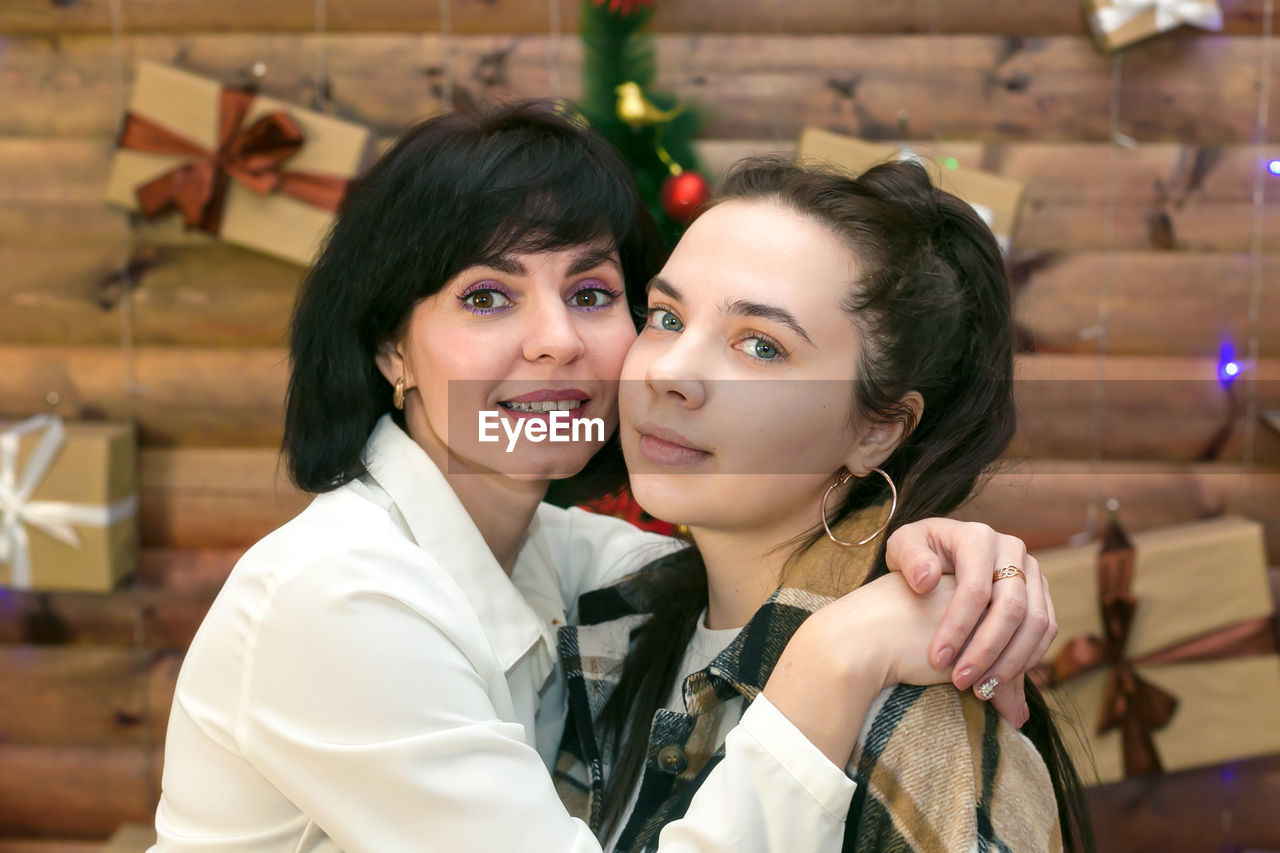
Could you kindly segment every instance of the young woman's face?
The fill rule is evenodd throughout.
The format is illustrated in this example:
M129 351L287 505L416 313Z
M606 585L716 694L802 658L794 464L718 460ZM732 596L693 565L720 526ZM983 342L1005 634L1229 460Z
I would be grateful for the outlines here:
M856 258L830 229L774 203L733 200L711 208L691 226L648 291L649 318L624 363L620 396L621 438L636 500L651 514L670 521L719 530L772 528L781 525L804 529L817 523L818 500L843 464L855 468L862 435L851 421L851 395L858 362L858 333L839 303L856 277Z
M537 254L518 253L458 273L441 291L415 306L401 350L409 394L405 409L411 433L438 460L447 455L449 472L498 473L526 481L562 478L578 473L602 443L580 431L575 442L530 441L525 431L533 422L552 423L551 408L566 412L555 419L601 419L606 439L616 427L617 376L636 331L624 295L624 283L617 252L602 246L580 246ZM485 431L497 441L481 441L481 412L496 412ZM513 445L510 429L522 429Z

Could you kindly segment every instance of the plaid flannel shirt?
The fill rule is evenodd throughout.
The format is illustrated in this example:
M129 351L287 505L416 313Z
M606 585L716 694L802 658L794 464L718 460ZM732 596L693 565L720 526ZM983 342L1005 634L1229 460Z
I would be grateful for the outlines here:
M946 685L927 688L902 685L881 692L870 709L847 772L858 784L848 817L843 851L1041 851L1062 849L1053 790L1046 767L1034 745L1000 717L990 705ZM709 666L685 679L683 693L687 714L658 709L650 727L648 752L635 808L618 838L616 850L654 849L662 826L683 816L697 788L725 754L723 743L714 740L724 714L740 715L762 689L792 634L811 613L860 581L874 554L842 551L824 541L810 551L731 643ZM635 629L647 619L666 573L678 570L666 556L618 584L585 594L579 601L579 625L561 629L558 642L569 685L570 721L556 769L557 786L569 809L599 831L604 785L612 758L601 751L593 725L615 687ZM862 527L853 524L841 527L842 535Z

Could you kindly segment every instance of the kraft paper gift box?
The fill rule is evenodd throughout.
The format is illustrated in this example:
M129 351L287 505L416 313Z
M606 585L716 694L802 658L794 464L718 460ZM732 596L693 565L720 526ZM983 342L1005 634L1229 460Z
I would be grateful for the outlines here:
M1280 663L1272 619L1275 609L1269 585L1261 524L1241 517L1222 518L1127 536L1113 525L1102 543L1040 552L1035 555L1052 591L1060 631L1039 672L1050 685L1049 706L1080 715L1076 727L1086 738L1101 783L1163 771L1171 772L1280 751ZM1065 737L1084 779L1091 781L1090 762L1072 736Z
M797 150L798 159L830 163L857 175L878 164L909 159L917 160L927 168L936 185L969 203L992 231L1004 252L1008 254L1026 186L1020 181L969 168L946 169L900 145L870 142L814 128L808 128L803 131Z
M347 188L372 152L369 132L365 128L268 98L221 86L217 82L164 65L144 61L138 65L129 110L124 119L106 190L108 202L153 218L176 208L190 228L200 228L225 240L301 264L311 264Z
M66 423L53 415L42 415L17 423L0 423L0 586L43 591L107 592L137 568L139 536L137 522L138 479L135 430L131 423L92 422Z
M1175 28L1184 24L1214 31L1221 30L1223 25L1222 11L1216 0L1082 0L1090 29L1100 50L1110 53L1129 45Z

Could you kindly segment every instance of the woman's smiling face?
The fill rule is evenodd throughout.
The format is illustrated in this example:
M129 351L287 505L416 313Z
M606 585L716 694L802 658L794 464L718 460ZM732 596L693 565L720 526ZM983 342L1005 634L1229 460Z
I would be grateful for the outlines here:
M621 438L636 499L649 513L666 520L714 529L748 528L793 518L805 528L814 525L818 498L842 465L862 475L866 429L852 422L851 403L859 356L859 334L841 302L857 277L857 259L836 234L818 222L772 202L730 200L708 210L689 229L648 291L649 318L623 364L620 398Z
M606 439L616 427L617 376L636 331L627 305L617 252L604 244L537 253L512 253L469 268L452 277L438 293L420 302L412 311L398 361L385 352L378 362L391 381L403 372L407 386L406 415L411 435L450 472L498 473L524 480L548 480L577 474L601 445L602 441L537 442L519 440L511 451L503 422L512 427L532 421L550 421L550 403L573 418L600 418ZM497 412L495 443L480 441L480 412Z

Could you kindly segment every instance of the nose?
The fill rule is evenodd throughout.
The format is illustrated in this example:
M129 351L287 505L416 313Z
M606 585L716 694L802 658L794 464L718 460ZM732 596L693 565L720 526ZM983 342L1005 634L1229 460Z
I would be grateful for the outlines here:
M688 409L699 409L706 401L706 381L699 377L699 362L697 340L687 332L673 339L663 351L650 361L645 372L645 381L656 398L668 400L678 406Z
M526 326L524 330L522 351L525 358L530 361L544 361L559 364L568 364L583 356L586 351L586 345L580 333L571 310L567 305L557 299L540 300L533 311L526 313Z

